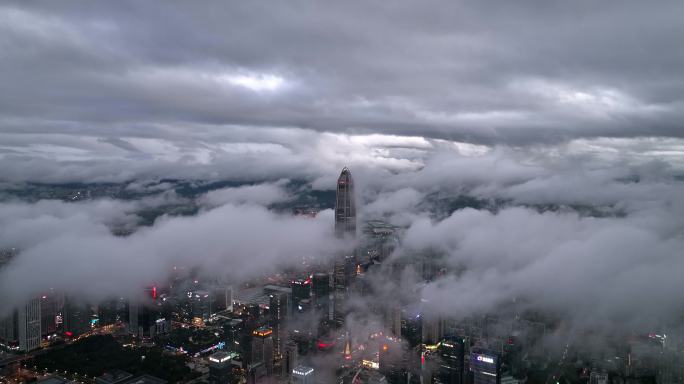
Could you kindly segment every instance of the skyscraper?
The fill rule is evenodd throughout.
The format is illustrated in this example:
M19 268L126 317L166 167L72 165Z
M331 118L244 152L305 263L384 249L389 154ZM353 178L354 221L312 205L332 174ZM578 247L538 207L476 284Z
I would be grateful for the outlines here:
M18 314L18 327L19 349L26 352L39 348L41 340L41 324L40 301L39 297L29 300L24 304L19 307Z
M330 293L330 277L328 273L319 273L321 272L313 274L312 285L312 289L314 300L316 310L321 312L326 318L332 318L330 302L331 302Z
M464 384L464 364L465 342L463 338L450 336L440 342L438 351L439 356L435 382L442 384Z
M333 273L333 284L335 292L334 305L334 317L338 319L342 317L342 302L346 296L350 285L352 276L349 270L353 271L356 264L356 259L355 252L352 247L356 236L356 208L354 192L354 184L351 173L347 167L344 167L338 179L336 196L335 217L335 233L338 238L343 239L352 243L349 250L336 256L334 260ZM353 266L351 269L347 266Z
M50 292L49 294L41 296L40 304L41 320L41 332L43 337L56 333L57 329L57 323L56 319L59 311L59 304L57 294Z
M300 278L291 281L292 298L292 313L300 313L304 311L306 306L302 302L305 300L309 300L311 295L311 280L309 279Z
M480 349L476 349L470 352L470 370L473 375L473 384L499 384L501 377L501 362L498 354L494 352Z
M264 326L256 329L252 333L252 364L255 365L259 363L263 363L266 369L266 373L269 375L273 373L273 365L274 355L273 346L272 329Z
M280 357L283 352L282 348L284 343L285 329L285 322L289 311L288 294L285 292L275 292L269 295L269 305L270 325L273 330L274 348L274 352L275 356Z
M335 213L335 232L338 237L343 237L350 236L355 237L356 233L356 212L354 192L354 185L351 173L347 167L344 167L338 179L337 186Z

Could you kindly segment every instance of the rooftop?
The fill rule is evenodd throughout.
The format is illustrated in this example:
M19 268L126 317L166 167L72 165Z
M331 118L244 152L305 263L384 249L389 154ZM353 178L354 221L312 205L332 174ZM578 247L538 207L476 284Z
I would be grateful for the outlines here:
M104 373L102 376L96 378L96 383L105 384L112 384L121 383L128 379L134 375L122 370L114 369Z
M286 287L269 284L270 285L265 285L263 288L265 293L276 292L291 293L292 291L291 287Z
M234 353L230 353L223 351L219 351L209 356L209 361L212 363L222 363L227 362L234 358L237 355Z
M36 381L36 383L41 384L68 384L73 383L73 382L59 376L53 376L40 380Z
M154 376L149 375L145 374L125 382L125 384L165 384L168 382L167 381Z

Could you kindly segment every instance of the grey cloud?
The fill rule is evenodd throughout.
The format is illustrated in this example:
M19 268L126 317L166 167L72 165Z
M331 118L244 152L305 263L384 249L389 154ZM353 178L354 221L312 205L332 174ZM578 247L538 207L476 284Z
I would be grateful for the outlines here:
M682 288L677 271L681 270L682 221L661 211L640 213L628 218L584 218L568 213L538 213L529 209L514 208L504 210L497 214L471 210L458 211L443 221L435 223L424 221L416 222L407 232L404 245L409 249L440 249L448 255L451 265L463 269L462 275L443 278L430 284L423 290L423 294L433 307L450 314L465 317L472 314L493 312L509 306L516 300L520 310L531 309L555 314L579 327L610 328L618 322L627 329L634 327L641 329L665 325L676 325L683 314L677 294ZM667 233L643 216L656 215L677 233Z
M57 217L40 214L24 215L31 217L6 226L2 233L3 243L21 243L21 253L0 272L0 285L10 300L3 300L3 310L7 310L22 299L54 288L69 294L87 295L86 299L96 300L112 295L122 295L122 288L131 290L165 279L173 266L195 266L203 270L232 277L236 281L283 266L297 263L301 257L316 258L324 257L338 248L332 234L331 212L324 211L315 219L276 215L261 207L224 205L193 217L158 219L152 227L142 228L128 237L116 237L100 222L100 216L88 219L78 212ZM19 229L27 227L21 221L28 221L31 228L45 229L32 234L31 239L23 239Z
M178 2L28 2L1 5L0 20L0 177L3 182L122 182L136 191L166 190L160 179L267 181L255 187L211 192L202 199L211 208L192 218L166 218L124 239L110 235L110 225L135 222L135 209L183 199L169 191L134 203L103 201L83 205L52 202L0 204L1 245L21 247L23 254L0 275L0 290L17 297L57 285L69 291L90 283L94 294L115 293L121 285L138 285L153 280L174 262L193 262L218 271L238 264L247 274L303 254L329 252L330 212L311 222L274 214L254 205L234 206L243 202L262 204L287 198L278 191L277 179L302 179L319 189L331 189L341 166L352 167L365 216L379 215L410 226L404 244L409 251L438 247L454 266L468 266L467 273L430 284L424 292L457 314L487 311L515 296L527 305L558 310L576 309L575 315L604 321L632 314L635 304L644 305L644 313L675 318L680 314L672 295L657 295L656 291L680 292L674 271L680 271L684 131L681 127L684 59L679 41L684 33L681 2L667 1L656 5L635 1L617 3L528 1L493 5L482 2L436 3L296 3L211 2L202 7ZM432 193L506 201L499 213L461 210L436 223L415 203ZM511 206L544 204L606 206L609 218L586 217L571 211L548 212ZM268 80L281 79L280 88L268 90Z
M275 183L268 183L236 187L232 187L215 190L208 192L199 198L199 203L211 207L227 204L244 204L246 203L266 206L275 203L287 201L293 198L282 188L285 180Z
M176 3L100 3L84 6L71 3L24 3L20 6L4 6L1 110L6 118L38 117L47 121L69 121L78 134L105 135L112 132L109 124L166 123L182 129L185 124L234 124L255 127L296 127L336 132L375 132L436 137L469 142L520 144L563 141L580 137L683 136L680 128L682 97L681 71L683 59L678 49L680 3L664 2L657 7L637 1L618 5L584 2L543 4L531 1L495 7L479 2L416 4L320 4L301 2L287 6L275 4L215 3L202 8ZM255 92L227 81L232 76L257 76L261 74L281 76L287 86L277 92ZM26 123L2 129L26 131L36 128Z

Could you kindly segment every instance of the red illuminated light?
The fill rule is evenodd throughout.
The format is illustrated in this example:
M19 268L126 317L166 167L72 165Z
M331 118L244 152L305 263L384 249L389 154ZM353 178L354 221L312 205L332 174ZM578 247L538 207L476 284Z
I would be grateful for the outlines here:
M328 343L320 341L317 344L318 348L321 349L326 349L334 346L336 344L332 343Z

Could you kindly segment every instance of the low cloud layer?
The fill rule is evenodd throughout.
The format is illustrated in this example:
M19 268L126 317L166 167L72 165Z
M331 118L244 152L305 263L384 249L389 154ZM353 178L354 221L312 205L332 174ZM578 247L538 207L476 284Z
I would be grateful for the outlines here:
M161 217L150 227L142 228L128 237L114 237L106 223L112 218L119 218L120 202L99 201L94 203L78 204L42 202L30 207L0 205L8 220L0 233L0 244L5 247L16 246L22 252L0 272L0 286L5 294L1 310L6 311L20 301L53 288L85 299L96 300L126 294L156 282L165 281L174 266L195 268L239 281L297 264L304 257L311 259L327 257L338 248L332 234L332 214L328 211L322 212L316 219L277 215L257 205L226 205L189 217Z
M449 265L463 271L458 277L450 276L430 284L423 290L424 297L436 308L456 316L491 313L512 306L514 299L518 304L518 311L538 310L561 317L567 322L576 322L586 327L609 326L619 323L625 327L674 325L684 314L684 310L679 303L679 292L684 289L679 273L684 266L681 255L684 244L684 222L679 218L660 211L644 212L628 218L604 218L580 217L576 213L540 212L521 208L509 208L495 214L469 209L456 212L443 221L432 223L425 220L414 223L407 233L405 246L415 249L437 249L447 255ZM661 223L653 223L656 217Z
M292 198L284 188L285 180L277 183L268 183L235 187L229 187L211 191L199 198L199 204L211 207L219 206L230 203L235 204L243 204L248 203L265 206L275 203L287 201Z

